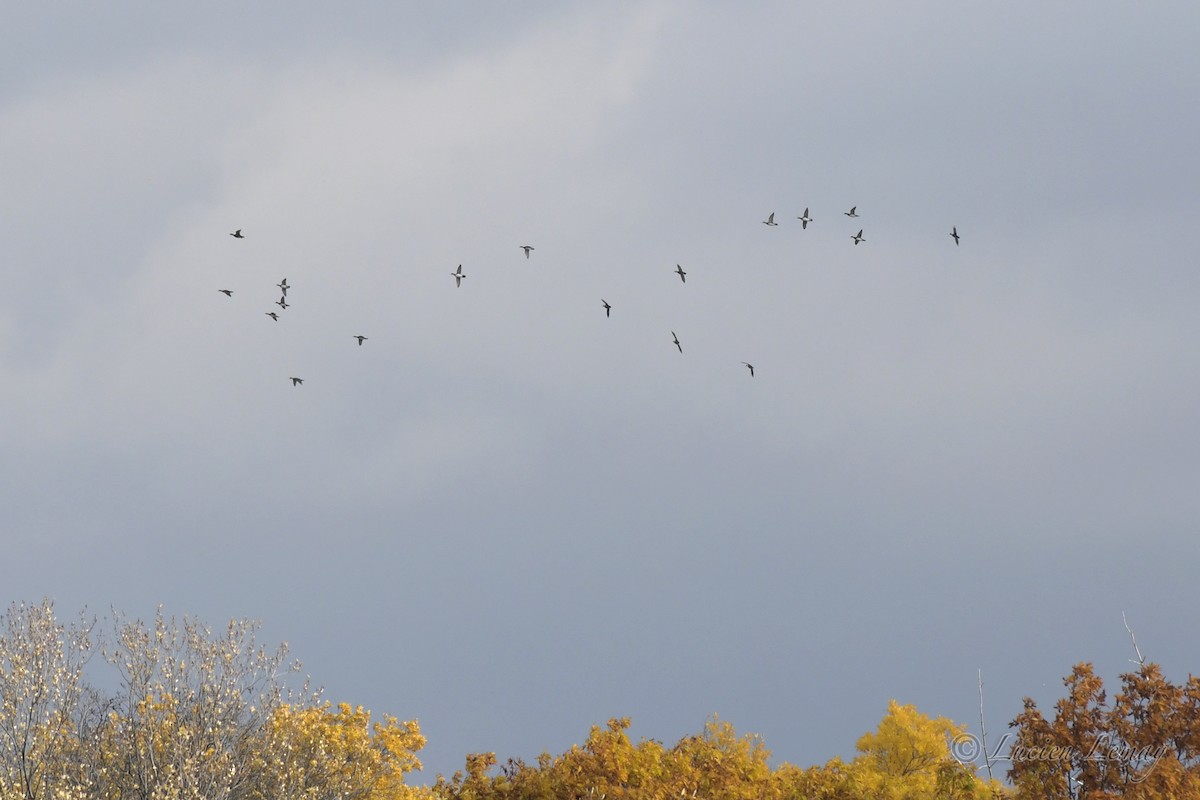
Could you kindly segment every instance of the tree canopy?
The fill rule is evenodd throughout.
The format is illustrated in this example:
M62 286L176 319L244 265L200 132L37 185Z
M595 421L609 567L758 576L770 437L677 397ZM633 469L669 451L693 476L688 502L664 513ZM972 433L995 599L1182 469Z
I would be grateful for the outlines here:
M1111 702L1091 664L1079 663L1064 680L1065 694L1048 720L1030 698L1010 725L1008 787L978 775L974 763L957 760L952 745L969 736L963 727L892 699L877 727L857 739L855 756L808 767L773 763L761 736L740 733L714 713L699 732L669 745L654 739L631 740L627 716L591 727L584 741L555 756L545 751L532 764L512 757L500 765L494 751L466 755L464 769L420 787L409 784L426 741L418 724L347 703L332 704L299 676L300 663L289 660L286 644L269 649L258 641L258 623L234 620L216 631L194 619L166 617L160 608L150 623L115 613L107 629L85 614L64 622L56 617L51 602L12 605L0 618L0 800L689 800L955 800L1071 798L1200 800L1200 678L1190 676L1182 686L1168 681L1157 664L1143 662L1120 678L1120 689ZM104 692L87 682L85 668L96 657L116 688Z

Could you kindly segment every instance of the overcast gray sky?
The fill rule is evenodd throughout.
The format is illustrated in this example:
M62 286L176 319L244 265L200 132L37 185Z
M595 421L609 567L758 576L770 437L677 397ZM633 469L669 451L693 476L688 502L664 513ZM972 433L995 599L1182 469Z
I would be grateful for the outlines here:
M495 749L501 759L562 751L611 716L633 716L633 734L674 742L716 712L800 766L846 756L894 698L977 728L976 669L987 681L989 728L1001 732L1028 694L1050 707L1073 663L1089 659L1112 682L1133 654L1120 618L1126 611L1144 652L1177 681L1196 669L1200 368L1195 232L1200 186L1200 12L1194 3L522 3L291 3L127 4L117 12L82 3L13 5L0 32L0 504L7 600L54 598L61 614L89 608L262 619L268 640L286 640L330 698L419 721L429 740L421 783L460 767L466 752ZM286 276L290 309L273 305Z

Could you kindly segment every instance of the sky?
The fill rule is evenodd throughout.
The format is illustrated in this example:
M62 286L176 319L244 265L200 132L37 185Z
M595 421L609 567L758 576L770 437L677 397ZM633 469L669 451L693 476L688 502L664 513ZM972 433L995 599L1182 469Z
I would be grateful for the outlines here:
M191 614L219 627L229 618L261 619L263 640L286 643L329 698L419 722L428 740L418 784L459 769L470 751L529 759L569 748L611 717L632 717L631 735L671 742L700 730L711 713L764 738L775 759L805 766L853 756L855 739L878 724L892 698L978 730L978 671L983 670L989 735L1000 736L1028 695L1049 712L1073 664L1089 660L1111 686L1135 654L1120 615L1125 613L1143 653L1177 682L1196 669L1200 368L1194 221L1200 214L1199 11L1194 4L666 2L475 4L458 2L129 4L119 15L81 2L8 8L0 35L0 522L6 602L52 598L59 613Z

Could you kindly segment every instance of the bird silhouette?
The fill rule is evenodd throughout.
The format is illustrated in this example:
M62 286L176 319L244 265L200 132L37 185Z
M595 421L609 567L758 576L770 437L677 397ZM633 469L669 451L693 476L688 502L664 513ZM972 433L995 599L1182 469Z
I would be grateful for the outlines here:
M611 306L606 300L602 299L602 304L604 308L606 313L606 317L610 317Z
M775 215L772 211L767 219L762 223L769 226L777 226L777 224L774 220Z
M225 294L230 297L232 296L232 290L224 289L220 289L219 292Z
M849 212L844 212L844 216L845 215L852 218L856 218L859 216L856 212L856 206L851 208Z
M361 346L364 340L366 340L368 337L360 335L356 335L351 338L356 338L358 341L358 345Z
M677 264L677 268L675 271L680 277L682 282L686 283L686 272L682 269L681 265Z
M277 322L279 318L277 313L275 312L265 312L266 315L270 317L275 321Z
M959 244L959 236L957 233L956 226L954 226L950 234L953 238L957 247Z
M296 377L292 377L289 379L293 382L293 386L297 386L303 384L303 379Z
M754 377L754 366L746 361L741 363L748 368L750 373L751 377Z
M808 223L813 220L809 216L809 209L805 208L803 216L797 218L802 222L802 229L806 229Z
M677 336L673 330L672 332L673 342L678 349L681 354L682 350L681 344Z
M456 283L456 287L461 287L461 280L467 276L462 272L462 267L461 263L458 267L456 272L450 273L455 277Z
M289 307L289 305L286 301L286 295L276 302L281 308L285 309Z
M863 231L861 228L860 231L852 237L855 245L856 245L865 240L863 236Z
M524 250L527 260L530 256L530 252L535 249L533 246L524 245L520 247Z
M239 239L246 238L242 234L242 229L238 229L235 232L228 234L233 237Z

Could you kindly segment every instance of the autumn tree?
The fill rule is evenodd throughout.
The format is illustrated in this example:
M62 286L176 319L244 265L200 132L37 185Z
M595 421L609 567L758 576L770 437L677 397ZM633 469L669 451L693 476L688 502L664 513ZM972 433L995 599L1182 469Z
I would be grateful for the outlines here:
M693 791L700 797L722 797L731 800L757 800L773 790L772 770L769 764L770 752L759 735L738 735L732 724L713 715L706 723L701 735L684 737L669 752L673 785L678 784L685 793Z
M863 735L855 745L860 755L851 765L850 772L857 789L882 800L918 800L924 798L950 798L954 800L990 797L995 789L976 776L972 767L955 760L950 749L950 742L965 735L965 729L944 717L932 718L920 713L915 707L890 700L886 714L875 731Z
M605 727L593 726L584 744L574 746L556 758L544 752L533 766L511 758L494 777L487 771L497 763L493 752L469 757L466 771L456 773L451 780L440 778L432 791L444 800L727 800L897 800L946 798L950 800L973 800L992 797L992 787L975 777L973 769L952 760L946 736L960 730L946 719L930 720L911 707L893 704L878 730L860 739L860 756L850 765L835 759L824 766L801 769L786 763L772 769L769 752L760 736L737 734L732 725L713 715L698 735L686 736L670 747L646 738L636 744L628 737L629 718L611 719Z
M1089 663L1077 664L1064 680L1067 695L1055 703L1055 717L1047 721L1033 700L1025 698L1023 711L1011 724L1017 734L1010 753L1009 777L1019 798L1070 798L1072 785L1081 784L1088 800L1106 798L1200 800L1200 738L1196 737L1200 723L1200 679L1192 675L1182 687L1167 681L1156 663L1141 662L1136 671L1120 675L1121 689L1109 707L1102 681Z
M370 712L342 703L334 713L327 703L321 706L295 707L286 704L276 708L266 729L254 764L257 777L252 788L243 795L249 800L304 800L308 798L335 797L341 800L397 800L416 796L403 782L404 774L422 767L416 754L426 742L415 721L400 722L396 717L386 716L372 724Z
M775 772L774 779L777 789L776 796L785 800L859 800L865 797L864 791L850 765L836 757L822 765L802 768L788 764L781 765Z
M159 609L151 625L114 613L111 633L104 638L92 619L65 625L55 619L51 602L33 606L13 605L0 620L0 800L412 800L430 793L404 785L404 774L421 766L417 756L425 741L416 722L385 716L372 721L369 712L343 704L335 711L296 676L298 662L288 663L286 644L271 649L257 642L258 623L234 620L217 633L193 618L169 619ZM116 674L117 693L108 695L84 683L84 665L97 649Z
M85 782L79 770L80 727L83 716L82 701L85 695L83 670L92 653L94 620L82 615L69 625L56 619L51 600L36 605L12 604L0 620L0 797L27 800L68 796L82 791Z
M294 691L286 678L299 670L299 663L288 664L286 644L270 649L257 643L258 622L232 620L219 635L194 618L167 618L160 607L151 625L114 614L113 639L104 649L104 657L120 675L120 688L106 726L98 734L95 780L101 797L155 800L224 800L237 796L239 788L253 777L248 766L275 711L297 693L309 702L316 698L306 685Z

